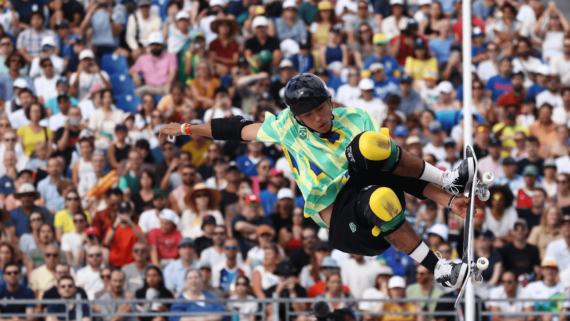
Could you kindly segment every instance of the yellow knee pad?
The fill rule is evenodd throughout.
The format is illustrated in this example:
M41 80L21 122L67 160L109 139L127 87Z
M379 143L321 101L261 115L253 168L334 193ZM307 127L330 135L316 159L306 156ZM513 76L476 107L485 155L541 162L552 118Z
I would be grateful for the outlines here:
M380 220L372 220L376 222L375 226L372 231L373 236L378 236L382 232L388 232L390 231L405 219L402 206L398 197L392 189L385 187L380 187L371 194L369 201L371 212Z
M369 160L376 161L380 161L385 160L390 158L392 151L392 142L389 136L382 133L375 132L371 131L367 131L362 134L359 141L359 147L360 151L365 158ZM388 128L384 131L384 127L382 131L383 132L388 132Z

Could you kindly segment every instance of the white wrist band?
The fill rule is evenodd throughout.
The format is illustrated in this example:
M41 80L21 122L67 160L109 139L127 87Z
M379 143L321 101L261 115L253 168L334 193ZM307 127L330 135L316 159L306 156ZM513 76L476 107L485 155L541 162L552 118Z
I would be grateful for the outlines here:
M181 133L184 134L185 134L184 129L185 124L182 124L181 127Z

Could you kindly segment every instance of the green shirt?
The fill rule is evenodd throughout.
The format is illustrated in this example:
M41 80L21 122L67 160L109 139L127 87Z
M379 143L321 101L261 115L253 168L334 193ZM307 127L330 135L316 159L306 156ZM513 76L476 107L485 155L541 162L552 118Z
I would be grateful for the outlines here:
M303 2L299 7L299 18L300 18L304 21L306 25L310 26L315 20L316 15L318 11L318 7L313 5L309 2Z
M432 287L430 291L427 295L422 292L419 283L414 283L406 288L406 298L415 299L436 299L442 296L443 294L442 290L434 285ZM426 303L425 302L420 304L420 308L423 309L425 305L428 305L429 311L434 312L436 307L437 303L438 302ZM431 320L434 316L428 316L426 320Z
M128 173L120 178L118 186L119 189L124 192L127 188L130 188L132 193L136 193L140 191L139 177L136 177L132 176L130 170Z
M302 193L305 200L305 217L311 217L320 227L329 228L316 214L323 210L334 202L339 192L349 179L348 166L348 161L345 154L345 150L354 137L365 131L373 131L380 132L380 128L376 121L365 111L355 108L338 108L334 110L335 117L331 134L326 138L322 138L298 123L292 113L287 109L277 117L268 113L257 136L258 141L278 144L282 146L284 154L289 164L294 178Z

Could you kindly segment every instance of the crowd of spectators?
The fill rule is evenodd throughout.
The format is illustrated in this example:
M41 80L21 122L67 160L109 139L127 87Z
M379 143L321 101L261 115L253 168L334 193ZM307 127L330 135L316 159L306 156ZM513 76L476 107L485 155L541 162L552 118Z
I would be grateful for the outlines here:
M554 3L538 0L473 0L471 61L463 61L461 0L287 0L283 1L217 0L5 0L0 3L0 299L0 313L68 313L68 320L88 320L94 312L106 314L105 320L138 319L115 317L115 313L135 312L141 321L190 320L186 317L154 317L148 313L233 311L240 320L253 320L262 307L243 299L274 298L348 299L329 303L330 310L348 308L354 311L388 313L383 318L364 314L363 320L453 320L440 312L457 312L451 303L405 303L374 301L389 298L431 299L456 297L458 293L435 284L431 272L394 247L377 257L351 255L329 248L327 231L303 216L304 200L292 176L292 166L280 146L255 142L221 142L198 136L161 139L156 131L169 122L199 124L240 114L257 122L286 111L283 95L285 84L298 73L313 72L328 84L334 108L360 107L370 113L402 148L445 171L458 165L463 156L463 72L466 67L472 74L473 145L481 173L492 172L496 178L487 203L475 199L479 212L475 217L475 255L489 258L491 264L475 294L486 301L482 309L511 315L492 320L514 319L529 311L548 311L564 320L570 299L570 24ZM407 194L406 217L434 251L449 260L463 255L463 220L431 200L421 201ZM17 304L17 299L58 299L91 299L96 304ZM285 321L285 311L306 313L312 305L295 301L279 306L279 319ZM401 312L432 311L428 317L389 315ZM150 301L128 303L111 301L137 298ZM181 299L179 303L163 303L159 299ZM273 307L270 303L265 310L271 319ZM223 317L213 314L206 319L216 321ZM67 319L50 315L48 321ZM198 300L219 298L221 303ZM512 298L536 300L508 302Z

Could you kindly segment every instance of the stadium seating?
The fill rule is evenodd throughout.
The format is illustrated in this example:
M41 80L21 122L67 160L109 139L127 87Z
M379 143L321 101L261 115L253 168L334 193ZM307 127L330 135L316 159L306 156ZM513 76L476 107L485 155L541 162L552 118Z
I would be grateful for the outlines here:
M136 113L138 107L141 103L141 98L137 96L135 96L131 94L127 94L125 95L121 95L115 96L116 106L120 109L126 112Z
M114 54L105 54L102 58L101 66L102 70L106 71L110 76L117 74L128 74L129 68L127 60L125 56Z
M135 88L131 77L127 74L118 74L110 76L110 78L113 88L113 93L115 97L122 95L134 95L134 90Z

